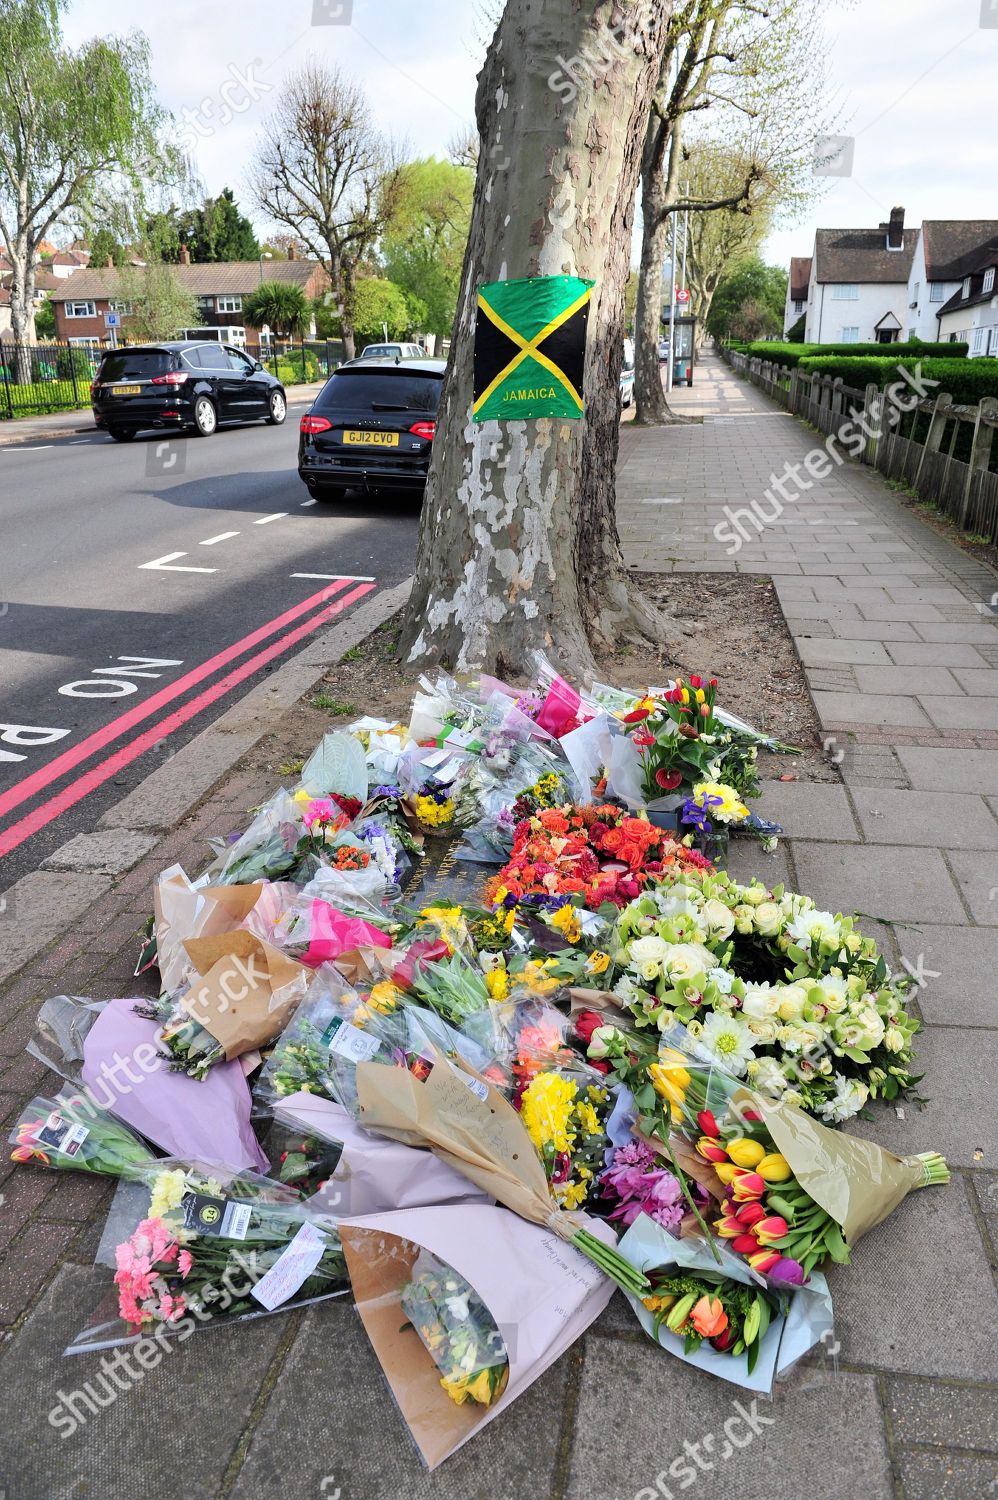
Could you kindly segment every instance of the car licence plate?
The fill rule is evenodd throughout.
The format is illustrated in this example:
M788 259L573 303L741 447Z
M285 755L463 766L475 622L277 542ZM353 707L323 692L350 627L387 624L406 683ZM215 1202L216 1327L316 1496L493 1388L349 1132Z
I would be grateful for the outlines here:
M141 393L141 386L137 384L112 387L112 394L116 396L134 395Z
M344 430L343 441L345 445L364 445L394 447L399 446L399 434L395 432Z

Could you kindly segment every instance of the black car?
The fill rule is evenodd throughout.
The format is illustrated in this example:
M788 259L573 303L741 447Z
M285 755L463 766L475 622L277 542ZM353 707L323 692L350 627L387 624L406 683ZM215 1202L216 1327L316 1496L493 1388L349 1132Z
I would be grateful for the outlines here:
M132 441L140 430L153 429L189 430L199 436L211 436L219 424L261 419L276 425L285 421L287 406L284 388L260 363L234 347L213 342L182 341L109 350L104 355L91 386L91 398L96 425L117 441Z
M320 500L333 500L352 487L372 493L398 487L424 489L446 361L433 359L403 361L369 358L348 362L330 377L300 425L298 473L313 495Z

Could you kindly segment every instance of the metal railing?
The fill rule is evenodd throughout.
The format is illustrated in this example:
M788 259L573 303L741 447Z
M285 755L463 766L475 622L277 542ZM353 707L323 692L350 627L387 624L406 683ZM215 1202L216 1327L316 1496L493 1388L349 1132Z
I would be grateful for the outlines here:
M956 404L949 393L940 392L932 399L921 399L894 424L884 419L889 400L879 385L871 383L862 390L846 386L841 378L802 371L722 348L721 355L733 369L824 434L835 434L851 423L867 434L859 460L878 469L886 478L901 483L923 501L934 505L966 533L998 543L998 445L993 440L998 423L998 398L986 397L975 405Z

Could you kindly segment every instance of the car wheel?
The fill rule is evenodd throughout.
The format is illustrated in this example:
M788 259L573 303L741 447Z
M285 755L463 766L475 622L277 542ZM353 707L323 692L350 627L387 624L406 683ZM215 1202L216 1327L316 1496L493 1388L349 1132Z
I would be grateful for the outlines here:
M211 435L215 432L217 425L217 416L215 408L211 400L206 396L200 396L195 400L194 411L194 430L195 434L202 437Z
M111 438L117 442L129 442L134 440L136 436L136 431L114 427L109 427L107 430Z
M266 420L272 425L280 425L286 420L287 406L284 394L279 391L273 391L269 400L269 414Z

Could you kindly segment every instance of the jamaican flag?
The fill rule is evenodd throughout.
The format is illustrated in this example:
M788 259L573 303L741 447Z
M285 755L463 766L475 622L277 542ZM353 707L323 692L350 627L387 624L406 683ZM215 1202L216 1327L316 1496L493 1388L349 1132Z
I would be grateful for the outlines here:
M594 282L567 275L493 282L479 287L474 359L474 421L550 417L578 419L584 412L582 384L590 294Z

